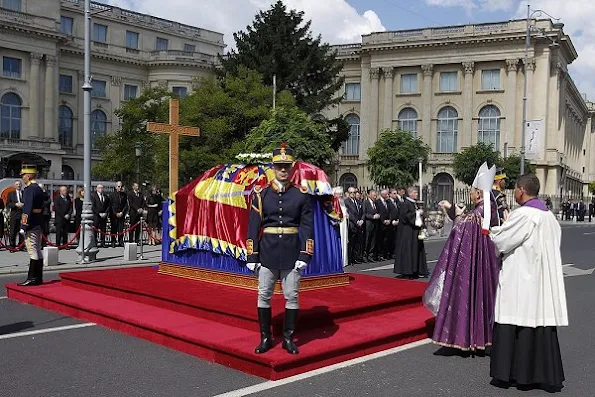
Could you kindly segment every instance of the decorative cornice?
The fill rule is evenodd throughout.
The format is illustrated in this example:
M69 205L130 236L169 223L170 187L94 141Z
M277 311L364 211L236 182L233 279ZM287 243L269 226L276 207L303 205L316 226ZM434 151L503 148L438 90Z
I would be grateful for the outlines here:
M466 61L468 62L463 62L462 65L464 69L464 73L467 74L472 74L474 71L474 62L472 61Z
M382 70L385 79L392 79L394 75L394 68L392 67L383 67Z
M370 78L373 79L377 79L379 78L380 70L379 68L371 68L369 74L370 72Z
M111 85L113 86L120 87L122 82L122 77L118 76L112 76L111 79Z
M423 64L425 65L421 65L422 70L425 77L431 77L433 73L433 69L434 65L432 64Z
M30 53L30 58L31 64L39 65L44 54L33 52Z
M508 73L509 72L516 72L518 68L518 64L519 60L517 59L506 59L506 64Z

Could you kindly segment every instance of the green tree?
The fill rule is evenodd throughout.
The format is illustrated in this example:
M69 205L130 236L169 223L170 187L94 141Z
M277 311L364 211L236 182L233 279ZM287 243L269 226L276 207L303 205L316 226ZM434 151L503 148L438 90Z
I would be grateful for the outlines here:
M478 168L485 162L487 162L489 167L495 165L500 166L500 154L494 150L492 145L481 142L477 144L469 147L454 155L453 170L456 178L468 185L471 186L475 178Z
M500 159L498 165L507 176L508 183L507 188L514 188L516 181L520 175L520 169L521 159L519 155L513 154L504 159ZM529 161L525 160L525 173L530 173L535 174L537 168L532 164Z
M141 180L147 179L162 186L167 186L168 180L168 154L167 137L146 132L146 121L168 122L168 100L172 94L161 88L152 88L142 92L139 97L125 102L115 113L121 119L121 129L98 140L97 145L103 161L97 163L93 168L93 173L97 178L112 180L120 179L127 185L136 181L136 165L135 146L137 142L141 144L142 155L140 163L140 170Z
M331 147L330 137L325 133L323 124L313 121L305 112L294 106L292 107L280 107L271 111L270 117L249 133L244 143L236 144L234 148L236 154L241 152L268 153L284 142L295 151L296 159L313 164L326 169L335 152Z
M342 99L335 96L343 84L343 77L338 77L343 67L342 62L336 59L336 52L331 50L330 45L321 43L321 36L313 38L310 29L311 21L304 21L304 13L293 10L288 11L282 0L278 0L271 8L256 15L252 25L247 27L246 32L240 31L233 34L237 50L231 50L228 57L221 58L224 74L236 74L242 65L260 73L268 84L272 83L275 74L278 90L288 90L295 97L298 107L310 114L314 114L331 105L339 103Z
M422 158L422 163L425 167L431 149L419 139L414 138L410 132L395 130L384 130L380 135L374 146L369 149L367 153L369 158L367 165L371 177L375 184L385 186L405 186L413 184L418 178L418 169L419 159Z
M594 181L590 183L589 182L588 189L591 194L595 194L595 181Z

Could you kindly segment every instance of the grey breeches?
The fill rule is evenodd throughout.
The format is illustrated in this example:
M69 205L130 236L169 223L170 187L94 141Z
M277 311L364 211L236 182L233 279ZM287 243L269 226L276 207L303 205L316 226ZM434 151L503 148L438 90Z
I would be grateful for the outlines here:
M263 266L260 266L257 272L258 282L258 308L270 308L271 306L270 302L273 295L275 284L278 279L281 279L282 288L286 302L285 308L290 309L299 309L298 294L299 282L301 275L299 271L294 269L289 270L269 269Z

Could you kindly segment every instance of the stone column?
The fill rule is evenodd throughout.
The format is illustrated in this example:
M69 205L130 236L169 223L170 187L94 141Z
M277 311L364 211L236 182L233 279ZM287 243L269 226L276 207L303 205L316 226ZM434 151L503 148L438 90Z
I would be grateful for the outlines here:
M384 100L384 117L383 128L390 129L392 128L393 112L393 81L394 71L392 67L386 67L382 69L384 76L385 85Z
M516 114L517 108L517 73L518 59L506 59L507 71L506 104L506 126L502 144L508 143L509 146L507 155L511 154L510 150L511 148L515 149L514 137L517 136L515 132L519 130L521 122L517 120Z
M422 127L420 136L435 152L436 140L431 130L432 110L431 108L433 91L432 88L433 64L426 64L421 66L423 73L422 111Z
M473 137L473 100L472 102L473 94L473 82L474 64L473 60L468 62L463 62L462 64L464 71L463 103L463 122L462 135L461 139L458 139L456 151L458 151L460 147L469 147L476 141Z
M526 116L526 120L531 120L533 115L532 108L535 96L534 96L532 84L535 67L535 59L529 59L525 71L525 77L527 80L527 95ZM517 147L521 149L522 143L522 130L517 134L518 138L518 142ZM525 126L522 127L525 128Z
M43 135L40 133L39 122L40 116L39 107L40 89L39 85L40 75L39 77L40 62L43 54L37 53L30 53L30 61L31 69L29 83L29 138L38 138Z
M56 133L57 111L55 101L54 99L56 95L55 78L55 66L56 58L50 55L46 55L45 91L45 101L44 124L44 138L56 140Z
M370 120L370 129L369 127L371 142L376 142L379 132L379 126L378 122L379 114L379 68L370 68L371 85L370 106L369 110L370 114L369 122Z

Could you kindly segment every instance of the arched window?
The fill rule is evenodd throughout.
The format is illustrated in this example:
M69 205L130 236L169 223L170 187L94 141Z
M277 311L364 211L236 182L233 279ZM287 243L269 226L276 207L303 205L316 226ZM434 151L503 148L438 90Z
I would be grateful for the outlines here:
M435 191L434 196L434 200L437 201L448 200L449 202L453 202L454 190L453 192L454 182L452 176L447 173L440 173L434 177L433 183Z
M74 170L68 165L62 165L61 176L63 180L74 180Z
M349 136L347 140L343 142L342 147L342 154L347 155L359 155L360 129L360 117L354 114L349 114L344 120L349 124L350 128Z
M107 131L107 119L106 114L100 110L96 110L91 113L91 128L92 148L94 149L96 148L96 144L99 138L106 135Z
M343 187L344 191L347 192L348 188L351 187L357 187L357 178L354 174L350 173L344 173L346 174L342 174L339 180L339 185Z
M20 139L21 127L21 116L22 102L18 95L11 93L5 93L0 100L0 137L11 139Z
M398 119L398 123L399 129L403 131L407 131L411 133L413 137L417 137L417 128L418 116L416 111L412 108L404 108L399 112Z
M437 129L437 153L454 153L457 149L458 117L457 111L451 106L446 106L441 109L438 114Z
M73 143L73 114L69 107L62 105L59 108L59 140L62 145L66 147L72 147Z
M501 113L497 107L493 105L487 105L481 109L479 113L478 136L478 142L481 142L493 145L494 150L499 151L500 149L500 117Z

